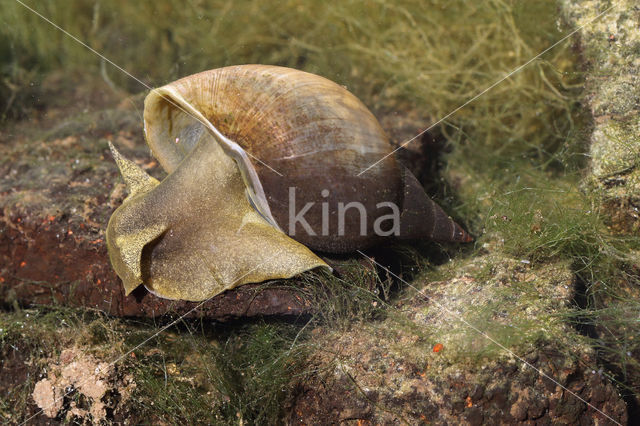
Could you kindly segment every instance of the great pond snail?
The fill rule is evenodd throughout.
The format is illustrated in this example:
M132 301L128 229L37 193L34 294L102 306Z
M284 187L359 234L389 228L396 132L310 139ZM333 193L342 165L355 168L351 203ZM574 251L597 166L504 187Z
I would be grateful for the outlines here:
M242 284L289 277L317 267L329 267L313 251L341 253L364 249L392 238L467 242L472 238L431 201L415 177L394 159L390 142L372 113L345 88L318 75L276 66L244 65L212 70L189 76L151 91L145 100L144 117L145 136L151 151L168 174L160 183L111 147L130 194L110 218L106 234L110 259L128 294L141 283L159 297L200 301ZM361 172L378 161L369 171Z

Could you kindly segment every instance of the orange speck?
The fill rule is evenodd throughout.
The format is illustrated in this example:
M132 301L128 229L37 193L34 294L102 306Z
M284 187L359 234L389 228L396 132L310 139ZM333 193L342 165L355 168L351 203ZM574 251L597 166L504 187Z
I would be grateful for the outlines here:
M52 222L54 221L56 217L52 215L50 215L49 217L48 215L48 219L51 223Z
M467 396L466 401L466 406L468 407L472 407L473 403L472 405L472 401L470 397L471 396Z
M21 222L21 218L17 218L16 220L18 223Z
M101 280L102 279L97 279L97 285L100 285L102 283Z
M68 235L73 235L73 232L70 228L68 231Z
M5 282L5 278L4 277L0 277L0 283Z
M20 267L24 267L28 264L27 263L26 261L22 261L20 264Z
M133 351L130 355L130 357L135 359L136 357L135 353Z
M426 375L426 373L424 372L420 372L418 373L420 377L425 377Z
M433 348L433 352L436 353L440 352L443 348L443 344L439 343L436 343Z

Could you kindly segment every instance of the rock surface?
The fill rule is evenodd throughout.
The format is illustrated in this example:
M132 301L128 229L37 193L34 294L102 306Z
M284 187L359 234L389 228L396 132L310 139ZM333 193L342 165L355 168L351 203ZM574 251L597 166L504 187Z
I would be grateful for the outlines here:
M70 422L91 421L95 424L106 421L107 417L107 410L113 411L126 404L134 391L136 384L130 376L120 377L115 366L106 362L102 362L76 349L65 349L60 355L58 360L52 360L47 369L48 377L42 379L36 383L32 395L33 399L46 417L55 418L64 410L66 414L64 419Z
M564 0L560 2L564 18L571 28L580 27L580 45L587 70L586 91L586 101L593 117L594 124L590 142L591 173L587 180L587 185L602 194L602 210L610 216L612 228L618 231L637 233L640 229L639 213L640 203L640 61L638 54L640 47L640 6L633 0L608 1ZM597 14L612 6L611 10L591 24Z
M592 24L587 25L579 31L579 44L586 71L586 101L593 120L593 126L589 141L590 170L584 185L600 197L603 216L608 218L608 224L614 233L639 235L640 227L640 6L636 0L603 1L561 0L561 12L565 21L572 27L579 27L594 19L597 13L611 7L608 12ZM616 318L632 318L628 312L637 311L636 301L640 300L640 287L635 279L623 277L615 284L618 289L615 297L604 296L598 307L602 313L593 331L593 335L605 342L615 340L618 350L602 350L604 361L610 365L622 365L613 369L621 380L627 383L624 390L630 407L630 417L640 416L640 365L637 361L640 355L635 344L626 344L637 336L637 329ZM630 259L637 259L640 255L637 251L629 255ZM619 312L616 316L608 312Z
M395 306L387 319L379 323L359 323L346 333L321 328L314 331L317 349L312 359L315 375L299 384L299 393L292 407L290 421L295 424L325 422L366 421L376 424L605 424L626 423L627 417L626 406L615 387L596 365L596 354L578 334L563 321L574 290L573 276L566 263L532 266L514 259L488 255L451 266L452 277L436 283L414 282L424 290L416 297L415 291L408 291L406 302Z

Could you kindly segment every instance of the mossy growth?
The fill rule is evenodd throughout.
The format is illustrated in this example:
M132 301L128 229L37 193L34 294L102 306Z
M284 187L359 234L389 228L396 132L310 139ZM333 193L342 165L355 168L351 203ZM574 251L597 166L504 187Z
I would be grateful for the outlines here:
M446 350L441 356L433 358L457 369L466 364L477 368L479 361L493 360L512 356L511 351L516 354L526 354L552 340L557 349L568 354L572 352L570 348L581 341L580 337L570 331L565 320L570 313L568 305L574 290L573 273L566 262L555 262L532 266L528 261L491 254L462 261L455 261L446 266L449 277L433 286L426 286L421 290L434 302L419 311L420 318L427 326L432 344L440 343Z
M136 391L125 406L118 406L106 419L131 418L139 421L194 422L207 421L218 424L236 424L240 421L273 423L283 415L283 405L291 393L292 377L304 373L307 345L306 330L292 324L260 322L239 325L213 326L192 320L181 321L176 329L162 333L150 322L109 318L97 312L58 308L45 308L38 310L6 312L0 316L0 339L6 379L1 381L0 415L5 421L20 422L28 420L39 411L33 407L32 393L36 382L46 377L52 362L56 362L62 350L72 348L91 355L102 362L117 365L119 377L131 377ZM71 419L68 405L57 414L58 419ZM24 377L18 377L11 368L19 368ZM89 417L75 421L92 421ZM9 363L17 357L16 366ZM70 398L74 398L74 391L70 389Z
M3 361L2 366L4 380L0 380L0 418L8 422L19 423L25 421L33 414L31 393L37 381L45 376L49 359L58 356L64 348L79 346L91 353L98 354L111 353L122 348L122 328L118 326L119 321L110 319L96 311L54 307L38 309L16 310L9 312L3 312L0 316L0 357Z
M503 180L488 178L480 174L472 188L460 187L461 198L472 201L460 207L468 212L469 223L477 236L476 253L483 250L506 255L537 268L551 267L555 262L565 262L576 277L578 285L568 300L574 309L561 314L562 323L574 325L577 331L591 337L590 344L598 349L600 361L607 366L608 374L614 377L623 395L639 395L629 387L636 385L640 370L632 355L640 352L640 346L636 336L640 335L639 323L628 314L639 309L638 296L640 292L638 268L640 237L617 232L609 227L609 213L600 208L600 194L581 189L582 173L569 169L561 176L545 168L517 163L505 164ZM433 278L442 279L442 270ZM536 324L529 328L525 322L524 329L536 329ZM526 297L526 292L522 291L518 297ZM451 167L450 177L457 173Z
M509 257L491 250L492 254L479 255L469 258L459 258L419 276L395 298L393 305L387 305L384 318L377 322L361 322L356 326L362 333L374 335L385 342L383 346L392 354L423 369L428 368L430 374L439 374L444 370L468 369L476 370L489 360L512 359L512 353L524 355L551 341L557 350L571 356L577 346L586 346L586 339L573 332L567 321L572 317L571 302L575 288L574 274L566 261L537 264Z
M228 328L223 327L203 328L201 324L183 322L177 332L168 332L158 337L158 343L135 351L135 362L129 362L138 383L139 394L133 409L168 422L206 421L218 424L236 424L242 422L273 423L283 416L283 406L292 392L291 378L304 372L304 362L306 358L305 331L294 325L261 322Z

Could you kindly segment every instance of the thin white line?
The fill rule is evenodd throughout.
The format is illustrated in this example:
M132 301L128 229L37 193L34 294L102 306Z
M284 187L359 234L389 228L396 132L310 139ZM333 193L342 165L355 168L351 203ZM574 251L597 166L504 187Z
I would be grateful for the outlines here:
M522 358L493 338L485 332L479 329L467 321L461 316L448 309L433 298L431 298L426 294L391 271L387 268L376 261L372 258L366 255L362 251L357 250L358 253L374 264L380 267L390 274L410 287L453 317L458 319L466 325L507 352L520 361L560 387L587 405L618 425L622 426L620 423L590 403L557 381L552 377L543 372Z
M98 367L96 369L96 374L101 371L105 371L148 342L156 337L167 329L178 323L188 315L200 308L205 303L214 297L204 300L172 322L165 326L149 337L108 364L106 368L103 370ZM56 402L65 397L83 385L89 383L91 380L85 380L76 385L73 389L54 399L53 403L47 406L42 408L37 412L25 420L19 425L21 426L25 425L30 420L37 416L46 410L54 406ZM273 258L270 257L234 281L238 282Z
M273 172L280 176L281 177L283 177L283 174L282 174L269 165L245 150L248 156L257 161L261 164L268 168Z
M502 82L521 70L547 52L551 50L564 41L588 25L594 22L610 10L616 6L614 5L611 6L583 25L577 28L523 64L519 66L461 105L422 131L412 138L404 142L390 153L387 154L379 160L369 166L356 176L360 176L396 152L424 134L451 116L489 91Z
M77 42L104 60L108 62L115 67L125 74L138 82L147 88L151 90L152 88L142 81L100 53L82 41L59 26L41 14L24 3L20 0L14 0L27 9L41 18L53 26L57 29Z
M66 35L95 54L99 57L142 85L151 91L153 88L148 85L109 59L75 36L65 30L41 14L24 3L20 0L14 0L24 7L47 22ZM198 119L179 105L175 103L169 98L163 95L161 95L165 100L182 111L198 121ZM262 164L278 175L282 177L283 175L272 167L262 161L245 150L249 156Z

